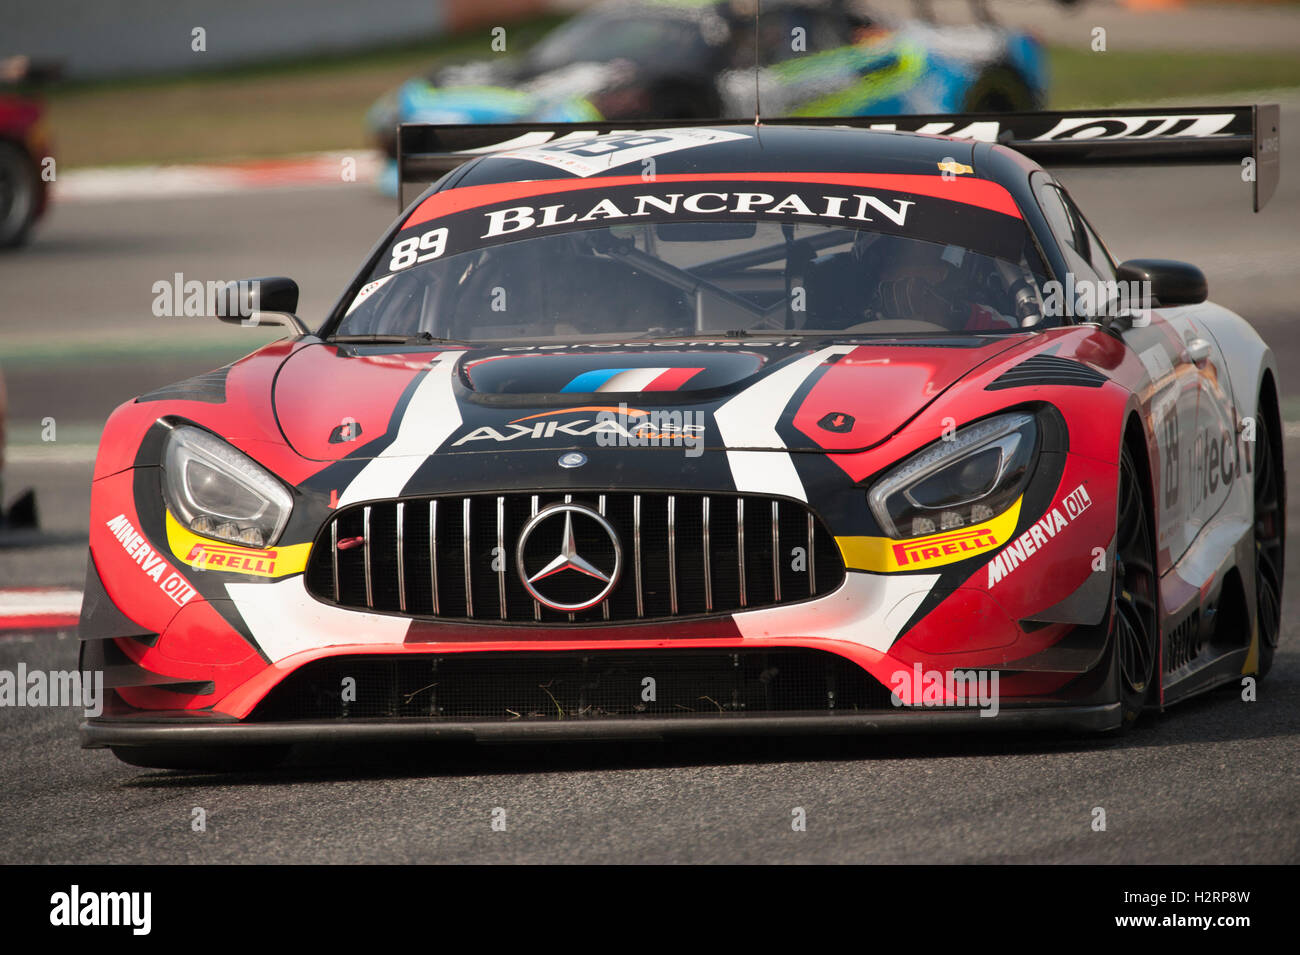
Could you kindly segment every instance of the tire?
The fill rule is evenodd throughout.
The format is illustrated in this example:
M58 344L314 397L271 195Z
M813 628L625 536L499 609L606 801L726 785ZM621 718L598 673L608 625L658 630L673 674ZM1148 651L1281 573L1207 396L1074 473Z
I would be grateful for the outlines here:
M36 170L26 153L13 143L0 142L0 248L14 247L22 244L26 239L36 215L38 184Z
M200 772L246 772L272 769L279 765L288 755L290 747L286 745L261 745L257 746L191 747L116 746L110 747L114 756L125 763L144 768L182 770Z
M1118 673L1123 727L1131 726L1156 694L1159 677L1157 587L1154 532L1141 475L1126 445L1122 451L1119 483L1112 623L1112 635Z
M968 112L1017 112L1037 109L1040 105L1034 93L1016 71L1006 66L992 66L978 76L967 92L964 109Z
M1284 576L1285 530L1285 489L1281 479L1280 452L1265 416L1256 415L1256 430L1254 482L1254 528L1257 623L1259 637L1256 676L1261 679L1271 668L1280 635L1281 589Z

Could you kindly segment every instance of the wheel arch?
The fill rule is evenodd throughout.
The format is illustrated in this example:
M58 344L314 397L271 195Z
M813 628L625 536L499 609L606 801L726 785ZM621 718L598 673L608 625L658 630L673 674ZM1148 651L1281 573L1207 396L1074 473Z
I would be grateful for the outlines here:
M1159 540L1159 512L1155 505L1155 476L1152 467L1153 454L1158 452L1156 434L1147 428L1140 408L1134 399L1125 410L1116 457L1117 463L1125 447L1129 450L1142 482L1143 497L1157 540Z

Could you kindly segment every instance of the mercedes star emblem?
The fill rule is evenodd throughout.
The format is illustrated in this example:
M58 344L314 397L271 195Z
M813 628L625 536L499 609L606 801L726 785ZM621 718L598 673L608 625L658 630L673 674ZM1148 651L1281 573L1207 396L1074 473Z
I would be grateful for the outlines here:
M623 556L617 532L602 514L584 505L569 503L557 503L544 508L526 522L521 531L517 547L517 572L528 593L542 605L557 611L572 612L589 609L604 600L616 586L622 570Z

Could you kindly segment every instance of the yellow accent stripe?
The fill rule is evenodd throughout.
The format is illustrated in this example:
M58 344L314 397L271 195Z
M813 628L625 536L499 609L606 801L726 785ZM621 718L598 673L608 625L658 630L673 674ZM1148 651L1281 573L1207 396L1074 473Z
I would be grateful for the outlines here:
M169 548L182 563L196 570L213 570L269 578L279 578L304 571L311 545L307 543L258 549L198 536L183 526L168 510L165 518Z
M993 551L1009 541L1016 527L1023 501L1022 497L1003 513L982 524L904 540L866 536L848 536L835 538L847 568L881 573L910 572L941 566Z
M1256 674L1259 664L1260 636L1258 621L1253 629L1247 657L1243 663L1241 673L1244 675Z

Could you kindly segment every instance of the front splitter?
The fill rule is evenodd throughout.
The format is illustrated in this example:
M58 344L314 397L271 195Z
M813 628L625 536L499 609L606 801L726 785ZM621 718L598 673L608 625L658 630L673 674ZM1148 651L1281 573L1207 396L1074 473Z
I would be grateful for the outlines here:
M716 736L996 732L1049 730L1073 733L1100 733L1120 728L1120 703L1077 706L1004 707L994 716L982 716L979 709L905 708L867 713L762 716L720 715L713 717L645 717L555 721L455 722L428 720L367 720L264 723L217 722L141 722L133 719L82 723L80 733L82 748L173 746L214 747L327 743L412 742L542 742L556 740L666 740L685 737Z

